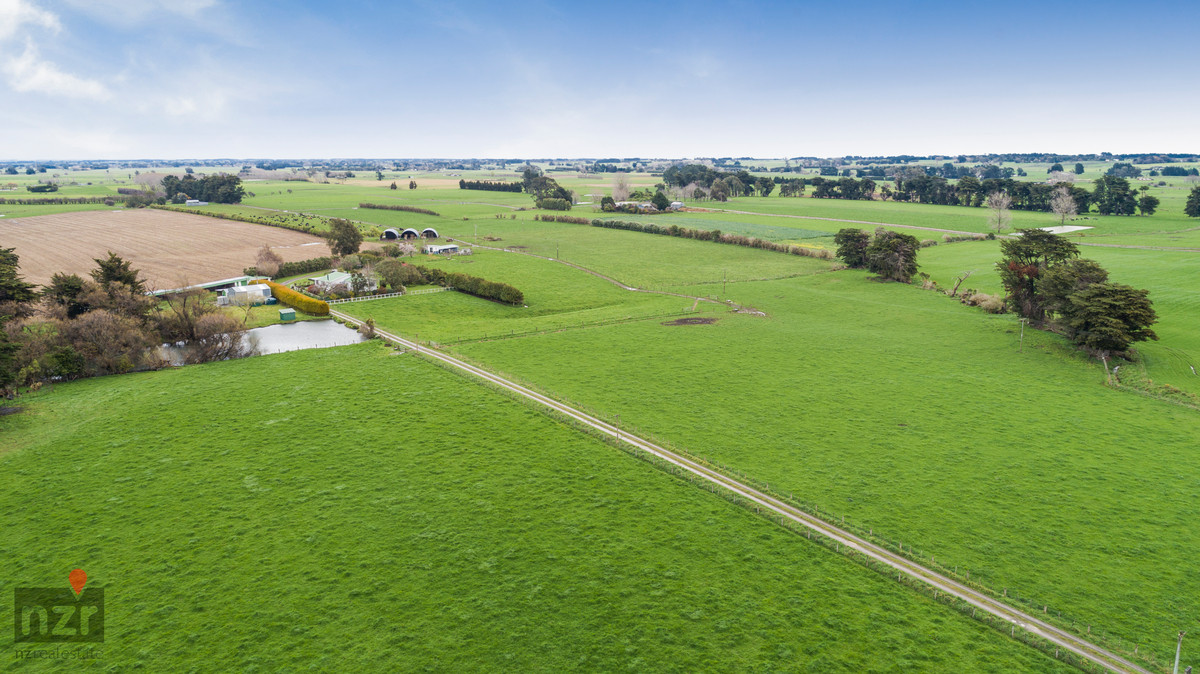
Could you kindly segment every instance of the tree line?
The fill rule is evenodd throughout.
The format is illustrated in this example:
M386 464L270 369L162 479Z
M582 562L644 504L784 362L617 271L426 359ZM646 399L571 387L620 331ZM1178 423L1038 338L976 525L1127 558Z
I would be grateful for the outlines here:
M459 184L459 189L511 192L518 193L524 191L524 186L522 182L489 181L481 180L475 180L469 181L464 179L460 179Z
M996 263L1010 308L1035 326L1059 332L1090 353L1104 359L1111 355L1126 355L1131 343L1159 339L1150 327L1158 320L1147 291L1109 281L1109 273L1097 261L1081 258L1077 245L1063 237L1038 229L1022 229L1019 236L1001 241L1002 259Z
M680 227L674 224L663 226L657 224L605 219L595 219L590 222L591 226L678 237L761 249L801 256L829 259L833 256L827 250L773 242L767 240L735 234L725 233L718 229L710 230L703 230Z
M95 259L96 266L87 277L57 272L43 289L24 281L19 274L19 258L12 247L0 249L0 390L9 397L15 395L15 386L40 386L43 382L122 373L165 366L156 351L157 344L184 342L184 362L205 362L249 355L250 350L242 338L245 322L217 309L204 289L191 289L168 295L165 300L147 295L145 282L129 262L109 251L108 257Z
M1080 258L1077 245L1064 237L1039 229L1021 229L1018 235L1001 241L1002 259L995 264L1006 293L1005 306L1030 322L1032 326L1061 333L1082 349L1105 360L1112 355L1128 356L1128 349L1135 342L1159 339L1151 327L1158 320L1147 291L1110 281L1108 272L1097 261ZM867 269L883 279L907 282L918 273L917 254L921 243L910 235L877 228L873 236L860 229L846 228L836 234L837 257L849 267Z
M185 175L182 179L169 175L162 179L161 184L166 200L175 201L181 197L185 199L189 198L214 203L240 203L245 194L240 178L236 175L220 173L197 178L194 174Z

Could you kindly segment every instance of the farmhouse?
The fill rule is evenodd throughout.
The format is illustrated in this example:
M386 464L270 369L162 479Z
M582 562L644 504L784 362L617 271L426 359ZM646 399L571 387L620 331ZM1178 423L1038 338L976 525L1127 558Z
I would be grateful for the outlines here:
M423 251L424 253L433 254L453 254L458 252L459 248L456 244L440 245L435 245L432 244L424 246Z
M311 285L315 286L319 292L328 292L338 286L352 287L352 274L339 271L333 271L323 276L308 278ZM373 290L377 287L377 283L374 278L366 277L367 284L366 289Z

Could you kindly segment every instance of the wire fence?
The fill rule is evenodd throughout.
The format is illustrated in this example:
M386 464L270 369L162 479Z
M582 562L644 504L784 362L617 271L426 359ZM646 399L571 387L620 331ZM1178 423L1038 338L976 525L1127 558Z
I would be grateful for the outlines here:
M935 555L873 531L873 527L859 525L814 503L798 499L791 493L772 489L769 483L715 460L711 460L683 449L611 414L605 413L495 368L455 351L455 358L487 370L528 389L552 398L639 437L650 441L707 468L720 472L824 522L831 524L1006 604L1039 616L1044 621L1155 671L1169 672L1153 646L1141 651L1142 644L1104 630L1088 621L1078 619L1007 588L998 590L971 578L970 569L937 561ZM1094 663L1024 629L1017 631L1011 622L977 610L973 605L901 573L892 568L780 515L761 511L758 505L727 489L722 488L657 456L617 440L556 411L548 409L491 382L473 377L492 388L558 418L670 473L694 483L744 507L887 576L912 587L1000 631L1009 630L1010 636L1085 671L1107 671ZM472 338L451 342L419 342L422 347L434 349L479 340ZM541 334L576 326L527 332L521 334ZM433 364L448 369L452 366L433 358ZM642 320L664 316L645 316L619 320ZM487 338L494 339L520 336L514 333ZM670 315L693 314L689 311Z
M412 295L419 295L435 293L454 290L454 287L439 287L435 288L426 288L400 293L400 292L366 296L328 300L327 303L331 305L382 299Z

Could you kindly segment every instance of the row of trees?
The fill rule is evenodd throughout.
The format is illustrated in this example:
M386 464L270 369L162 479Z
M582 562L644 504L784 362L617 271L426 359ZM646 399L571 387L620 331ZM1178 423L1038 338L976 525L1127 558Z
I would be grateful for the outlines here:
M913 236L880 228L875 229L874 236L858 228L843 228L835 235L836 255L847 267L865 269L876 274L880 279L908 283L918 271L917 253L921 246L920 241Z
M236 175L220 173L197 178L194 174L185 175L182 179L172 175L166 176L160 181L166 200L174 200L177 196L215 203L240 203L245 194L240 178Z
M460 189L495 191L520 193L525 189L523 182L488 181L484 180L470 180L460 179L459 184Z
M145 282L129 262L110 252L106 258L96 259L96 268L85 278L75 274L55 273L48 285L40 289L19 277L19 259L13 248L0 249L0 386L9 397L19 385L39 386L43 381L122 373L137 369L160 367L164 364L153 348L165 342L185 342L184 362L203 362L247 355L249 350L243 339L245 322L219 310L207 297L207 291L196 289L172 294L164 301L146 294Z
M1096 261L1079 258L1078 246L1065 238L1039 229L1022 229L1019 236L1001 242L1002 259L996 265L1011 308L1034 325L1059 331L1085 350L1104 358L1111 354L1124 354L1134 342L1159 339L1150 327L1158 320L1147 291L1109 281L1108 272Z
M1127 179L1105 175L1096 180L1092 191L1069 182L1050 184L1004 179L979 180L970 176L953 183L939 177L932 177L919 172L908 176L898 176L894 187L885 184L881 187L871 178L856 179L845 177L835 180L819 177L790 179L778 178L781 196L803 196L807 187L812 187L812 198L871 200L878 198L919 203L977 207L992 206L993 195L1005 194L1008 209L1062 213L1068 211L1061 199L1068 198L1074 203L1071 215L1088 212L1094 207L1101 215L1132 215L1139 211L1146 216L1155 213L1161 201L1148 193L1149 185L1134 189Z

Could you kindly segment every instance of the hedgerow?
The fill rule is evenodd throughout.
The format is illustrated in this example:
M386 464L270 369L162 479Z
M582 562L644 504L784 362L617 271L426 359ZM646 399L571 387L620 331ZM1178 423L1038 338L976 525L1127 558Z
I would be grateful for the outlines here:
M371 209L401 211L436 216L440 216L440 214L434 211L416 207L401 205L388 205L369 203L360 203L357 207L365 209Z
M319 257L306 260L280 263L279 271L271 278L282 278L299 274L314 272L332 268L336 262L336 258L330 257ZM250 276L262 276L255 267L244 268L244 274Z
M824 259L833 259L832 253L826 250L773 242L758 238L734 234L724 234L719 230L702 230L679 227L675 225L662 226L654 224L615 220L594 219L590 222L591 226L617 229L715 242L717 243L755 248L795 255Z
M591 223L587 218L574 216L565 216L541 214L536 214L534 218L537 221L553 222L586 225Z
M536 208L548 210L559 210L564 211L571 210L572 205L570 201L566 199L549 197L536 200L535 204Z
M522 291L508 284L490 281L477 277L455 272L447 272L441 269L416 265L416 269L420 272L427 282L446 287L451 287L458 291L479 297L513 305L520 305L524 303L524 299Z
M60 205L83 204L109 204L125 200L120 196L101 196L99 197L68 197L46 198L23 198L19 199L5 198L0 198L0 205Z
M328 315L330 310L328 303L321 300L309 297L273 281L267 280L260 280L255 282L268 285L271 289L273 296L281 302L311 315Z
M309 223L297 223L286 221L282 215L262 216L219 212L196 209L151 205L150 208L159 208L159 209L205 216L275 227L324 236L326 230ZM324 217L307 214L287 214L287 217L299 217L316 221L324 225L326 221Z

